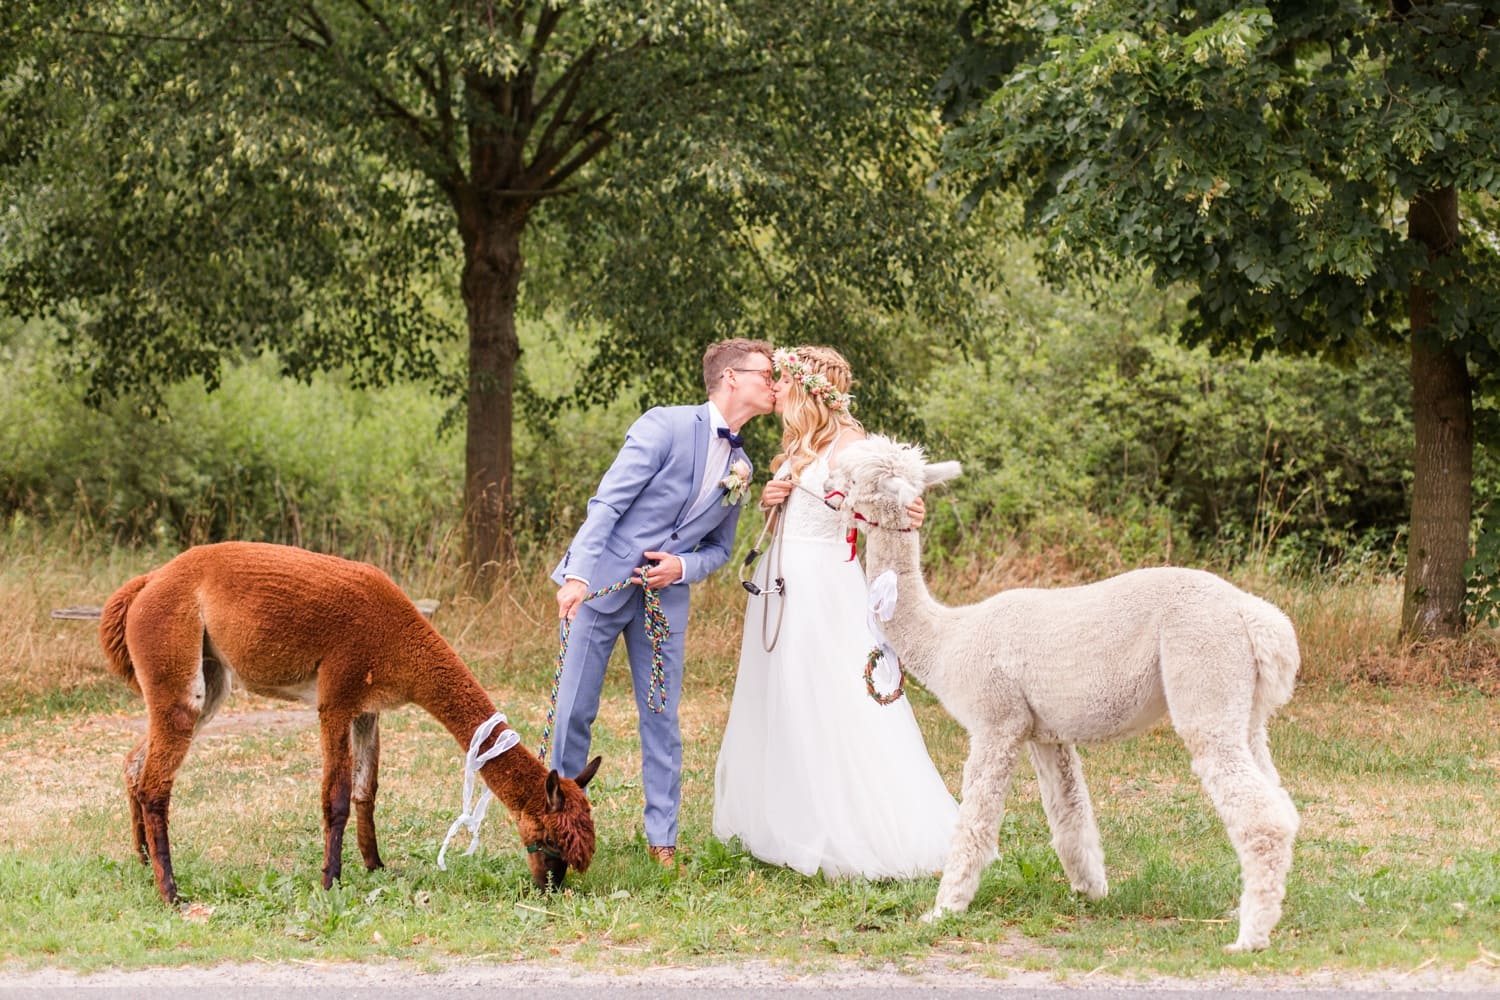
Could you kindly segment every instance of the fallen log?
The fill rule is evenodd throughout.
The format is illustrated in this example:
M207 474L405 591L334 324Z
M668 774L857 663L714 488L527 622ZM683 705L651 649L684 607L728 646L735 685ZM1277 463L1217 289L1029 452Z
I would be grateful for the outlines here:
M53 610L49 613L51 618L66 620L99 620L102 614L102 606L72 606ZM436 599L414 599L413 603L424 616L430 619L441 603Z

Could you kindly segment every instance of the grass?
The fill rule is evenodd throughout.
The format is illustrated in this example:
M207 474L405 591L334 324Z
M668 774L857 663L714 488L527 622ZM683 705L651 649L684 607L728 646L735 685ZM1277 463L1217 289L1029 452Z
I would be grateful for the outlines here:
M149 871L131 856L119 764L141 729L141 703L104 671L91 624L49 619L51 607L101 603L122 580L160 561L159 555L11 536L0 569L0 748L0 962L81 970L262 960L404 961L420 968L467 962L558 962L603 969L759 961L810 973L846 964L912 970L941 966L1001 977L1016 969L1080 976L1101 968L1122 976L1304 973L1309 970L1494 969L1500 944L1500 733L1495 725L1493 671L1478 654L1434 658L1390 648L1398 584L1383 579L1333 585L1268 578L1244 581L1285 607L1300 626L1306 664L1297 696L1272 727L1272 751L1303 818L1284 917L1267 951L1242 957L1220 951L1234 937L1238 863L1170 728L1083 751L1105 847L1111 894L1095 904L1071 894L1053 853L1030 768L1017 775L1001 834L1001 858L989 867L970 913L928 926L917 919L934 897L936 878L874 884L809 878L763 864L711 836L712 772L732 687L743 599L727 572L697 592L683 719L686 751L681 842L690 858L680 875L664 874L645 859L634 710L622 669L611 670L596 737L606 765L591 788L601 840L594 866L559 895L532 891L516 835L502 811L493 812L474 857L450 850L447 873L434 866L439 842L460 808L462 750L428 717L412 707L385 714L379 828L386 870L365 873L350 840L342 885L322 891L317 737L311 713L237 693L181 769L172 807L174 858L185 905L169 910L157 898ZM403 585L446 600L435 619L533 748L542 728L555 648L550 585L540 564L523 568L487 606L453 597L453 575L429 569ZM965 736L923 690L910 691L939 771L957 789ZM993 569L933 581L950 598L1004 583ZM1376 664L1384 685L1360 679Z

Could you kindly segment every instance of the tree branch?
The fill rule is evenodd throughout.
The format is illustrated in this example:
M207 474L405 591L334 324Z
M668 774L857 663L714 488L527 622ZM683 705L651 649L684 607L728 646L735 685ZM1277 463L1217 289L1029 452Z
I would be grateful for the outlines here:
M567 140L554 152L553 141L558 131L566 122L587 70L593 62L598 50L597 46L590 46L564 73L553 85L536 107L538 116L550 101L566 77L567 87L558 106L551 114L541 136L535 144L535 162L542 163L549 161L555 163L587 133L582 133L576 128L572 129Z
M612 140L612 135L604 129L603 123L614 116L612 112L596 120L601 124L595 130L597 134L593 140L588 143L575 155L555 171L548 176L545 189L552 190L558 185L598 155Z
M341 75L366 92L377 106L385 109L388 117L400 123L415 140L418 146L436 154L438 159L450 171L454 168L450 142L445 143L441 131L406 107L400 100L382 88L371 75L351 66L329 25L312 4L302 6L299 18L322 42L320 51L324 56L332 59ZM306 48L315 49L309 43Z
M164 42L186 44L200 44L211 41L242 45L274 46L280 43L283 39L279 37L250 37L212 38L201 36L173 35L118 31L84 28L68 28L63 31L68 35L100 37L129 41Z

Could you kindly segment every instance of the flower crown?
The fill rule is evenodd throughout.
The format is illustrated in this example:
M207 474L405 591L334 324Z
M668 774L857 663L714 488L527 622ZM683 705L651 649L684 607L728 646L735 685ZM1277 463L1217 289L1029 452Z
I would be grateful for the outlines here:
M830 410L849 409L854 398L850 393L840 392L823 374L809 370L806 362L793 351L786 349L776 349L773 354L773 366L777 371L786 373L810 395L819 400Z

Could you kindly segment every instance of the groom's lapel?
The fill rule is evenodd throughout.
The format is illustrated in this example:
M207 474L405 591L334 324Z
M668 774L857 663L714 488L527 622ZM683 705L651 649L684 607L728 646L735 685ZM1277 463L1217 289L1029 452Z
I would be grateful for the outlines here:
M678 525L685 523L694 512L693 507L703 487L710 422L707 402L695 410L692 440L694 450L693 461L693 477L691 486L677 515Z
M684 524L693 521L721 505L727 490L722 484L711 491L701 504L691 509L684 520ZM731 449L728 465L731 469L736 461L743 461L747 467L751 467L748 456L742 449Z

